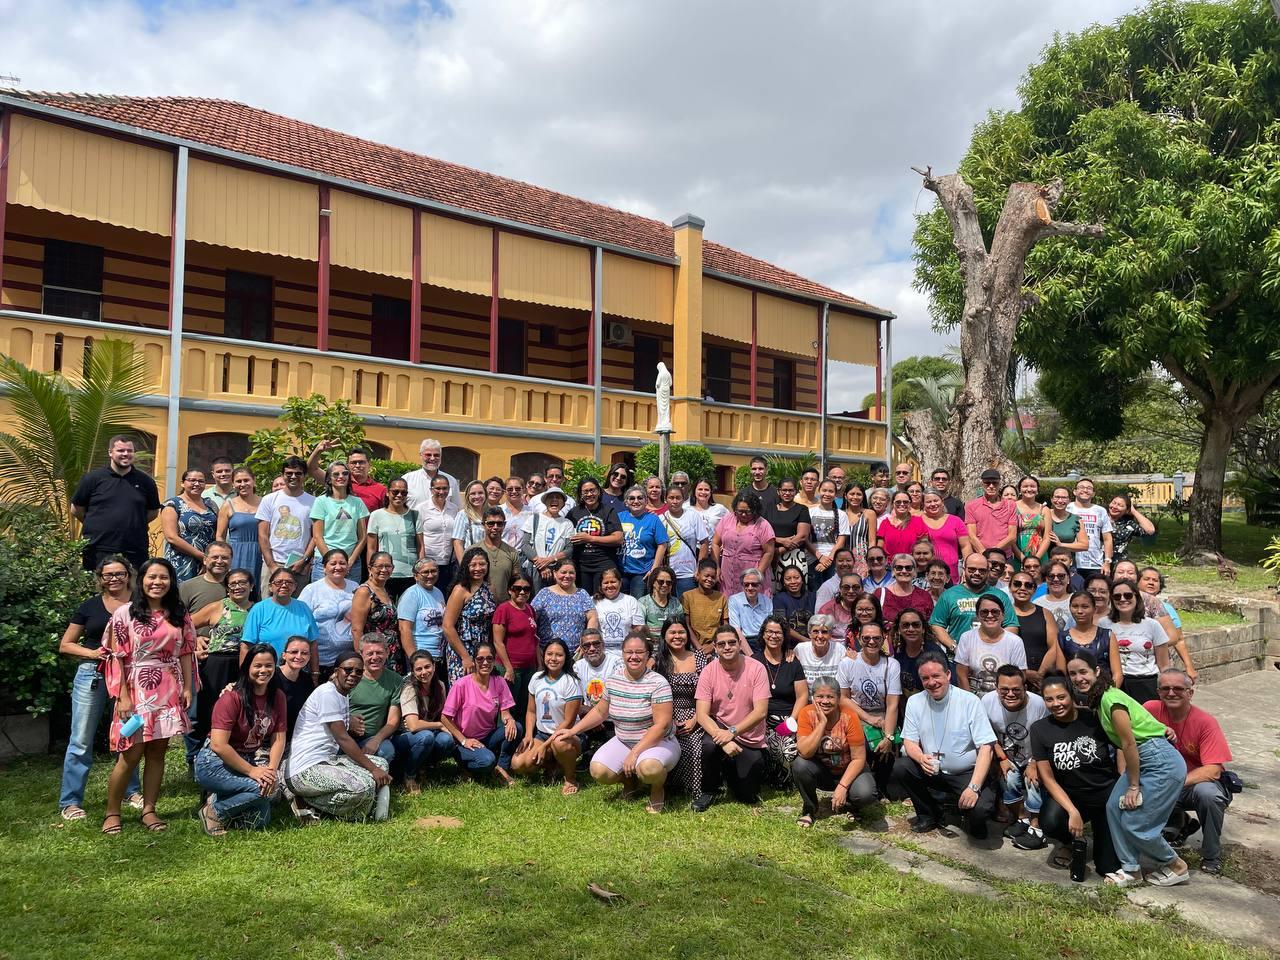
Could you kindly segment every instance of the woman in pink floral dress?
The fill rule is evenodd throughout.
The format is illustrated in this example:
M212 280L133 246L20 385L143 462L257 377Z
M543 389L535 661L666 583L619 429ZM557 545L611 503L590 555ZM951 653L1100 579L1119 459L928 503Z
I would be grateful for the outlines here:
M191 728L187 713L194 696L192 661L196 643L195 631L179 595L177 574L170 561L152 557L139 568L132 598L114 612L103 640L112 648L106 672L108 692L118 699L110 733L110 746L119 756L110 776L103 833L118 834L122 827L120 812L126 782L145 755L142 824L155 833L168 826L154 811L163 779L165 754L171 737L187 733ZM129 737L121 736L121 726L136 712L142 719L142 728Z
M772 596L771 566L775 551L774 531L768 521L764 519L761 498L755 492L746 491L737 493L732 502L732 512L721 519L714 532L712 552L721 569L721 588L726 596L741 592L741 575L749 569L755 569L761 574L761 593L766 596Z

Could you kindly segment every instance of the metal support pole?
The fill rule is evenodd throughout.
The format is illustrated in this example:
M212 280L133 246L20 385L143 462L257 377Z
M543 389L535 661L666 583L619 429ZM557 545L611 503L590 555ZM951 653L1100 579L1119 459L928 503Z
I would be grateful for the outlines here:
M187 191L189 152L187 147L178 147L175 171L171 247L169 368L165 476L164 494L177 492L178 453L182 363L187 203Z
M603 275L603 249L597 245L594 250L592 278L593 282L591 333L589 340L589 350L590 378L594 389L593 444L593 460L597 463L601 463L602 451L602 357L603 335L602 305Z
M893 441L894 435L892 422L893 364L891 321L887 318L883 321L884 325L884 413L886 424L886 439L885 462L892 463L894 459Z
M820 339L820 359L821 372L820 395L820 433L821 437L820 462L819 468L822 477L826 477L827 469L828 449L827 426L828 392L828 383L829 379L827 366L829 315L829 304L822 304Z

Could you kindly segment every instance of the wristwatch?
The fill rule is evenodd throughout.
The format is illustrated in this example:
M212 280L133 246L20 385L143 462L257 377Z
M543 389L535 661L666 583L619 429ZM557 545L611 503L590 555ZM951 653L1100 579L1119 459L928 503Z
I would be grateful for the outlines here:
M736 736L738 732L736 725L732 725L727 728L731 735Z
M972 791L976 794L980 793L981 785L975 782L971 782L967 788Z

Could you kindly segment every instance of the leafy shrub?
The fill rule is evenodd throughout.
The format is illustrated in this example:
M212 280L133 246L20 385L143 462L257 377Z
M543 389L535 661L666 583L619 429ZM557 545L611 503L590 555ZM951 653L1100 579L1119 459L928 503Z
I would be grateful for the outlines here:
M598 463L588 457L571 459L564 464L565 478L567 492L573 495L582 479L589 477L597 479L603 486L609 467Z
M1042 448L1038 457L1038 470L1051 473L1066 473L1073 469L1085 473L1159 473L1170 475L1181 470L1194 470L1198 459L1198 449L1192 445L1176 441L1146 437L1139 443L1130 438L1107 442L1061 439Z
M258 490L263 493L270 491L272 480L279 475L284 459L293 454L306 459L321 440L334 439L340 444L328 462L340 457L342 452L361 444L365 440L363 419L350 410L350 400L332 401L320 394L314 393L308 397L290 397L284 402L280 420L283 427L257 430L249 437L250 451L244 465L253 472ZM308 479L307 485L310 492L318 492L318 485Z
M416 462L374 459L370 461L370 477L387 486L393 480L401 478L407 473L419 469L422 465Z
M681 470L690 476L690 489L700 481L705 480L715 486L715 464L711 452L701 444L688 444L673 444L670 449L670 468L671 474ZM659 445L651 442L640 448L636 455L635 464L635 478L639 481L658 474Z
M56 651L72 612L94 591L92 576L81 569L84 541L69 539L59 519L45 508L14 505L0 512L0 692L0 712L10 712L15 706L37 715L49 712L58 696L67 690L76 665Z

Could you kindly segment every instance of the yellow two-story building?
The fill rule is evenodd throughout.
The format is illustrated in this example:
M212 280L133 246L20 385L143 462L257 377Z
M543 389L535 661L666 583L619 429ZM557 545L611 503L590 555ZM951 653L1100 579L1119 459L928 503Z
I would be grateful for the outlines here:
M521 473L579 455L616 462L655 437L655 367L661 359L672 369L674 442L703 442L717 458L719 486L729 489L733 469L757 452L816 453L847 463L883 459L887 437L884 419L828 416L823 382L828 359L874 366L879 390L889 312L703 238L704 223L692 214L664 223L230 102L195 98L139 98L0 91L0 351L38 369L76 377L94 340L110 336L132 339L147 360L151 390L140 405L137 428L154 445L156 474L168 492L185 465L205 467L215 454L243 457L251 431L271 424L286 397L314 393L351 400L378 455L415 461L420 439L435 436L445 448L445 468L461 477Z

